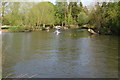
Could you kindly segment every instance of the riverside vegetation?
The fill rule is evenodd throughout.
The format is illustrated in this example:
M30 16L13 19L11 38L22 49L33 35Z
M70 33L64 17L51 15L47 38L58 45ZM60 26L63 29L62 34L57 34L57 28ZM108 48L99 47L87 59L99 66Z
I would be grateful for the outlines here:
M2 11L2 15L0 18L2 18L2 25L6 25L13 26L8 29L10 31L17 32L26 31L43 30L44 30L48 28L52 28L53 26L58 25L73 28L80 28L82 27L87 28L91 28L95 30L97 33L99 30L99 33L104 34L118 34L120 29L120 8L120 1L118 2L98 2L93 6L95 7L88 8L87 6L83 6L82 2L78 3L79 2L69 2L71 3L65 2L56 2L55 6L53 3L49 2L41 2L37 3L27 2L2 2L2 8L1 6Z

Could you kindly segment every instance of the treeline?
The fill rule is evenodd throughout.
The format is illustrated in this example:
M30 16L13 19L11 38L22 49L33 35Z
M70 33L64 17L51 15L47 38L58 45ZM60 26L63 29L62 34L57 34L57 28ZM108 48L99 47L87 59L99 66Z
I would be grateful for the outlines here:
M55 5L49 2L30 3L16 2L3 2L2 5L2 24L5 25L17 26L26 27L45 27L45 25L53 26L54 25L58 25L72 27L77 27L75 26L93 28L100 33L109 34L118 34L120 29L120 8L120 1L118 2L108 2L96 3L96 5L92 8L87 8L85 5L84 7L81 1L80 3L74 2L70 2L69 4L66 2L56 2L56 4Z
M90 19L89 24L94 25L97 30L104 34L118 34L120 30L120 19L119 21L120 17L120 14L119 16L120 12L120 1L118 2L113 2L115 3L110 2L106 2L100 3L99 2L95 5L95 9L94 7L89 14Z

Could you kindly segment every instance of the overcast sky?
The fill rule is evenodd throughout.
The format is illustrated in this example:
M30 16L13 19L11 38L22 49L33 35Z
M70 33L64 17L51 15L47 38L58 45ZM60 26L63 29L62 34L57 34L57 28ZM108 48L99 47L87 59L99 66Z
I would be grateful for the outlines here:
M54 5L56 1L60 1L60 2L64 1L71 2L80 2L81 1L85 7L86 6L89 5L95 1L95 0L0 0L3 2L35 2L48 1L52 2Z
M93 0L66 0L68 1L72 1L70 2L75 1L73 2L77 1L81 1L85 7L86 6L89 5L95 1ZM55 4L56 0L36 0L39 1L49 1ZM58 0L56 1L60 1L60 2L65 0Z
M35 2L48 1L52 2L54 5L56 1L61 1L59 2L63 1L74 2L78 1L76 2L80 2L81 1L85 7L86 6L92 5L96 2L94 1L98 2L102 2L100 1L104 2L113 1L118 1L116 2L120 1L120 0L0 0L3 2Z

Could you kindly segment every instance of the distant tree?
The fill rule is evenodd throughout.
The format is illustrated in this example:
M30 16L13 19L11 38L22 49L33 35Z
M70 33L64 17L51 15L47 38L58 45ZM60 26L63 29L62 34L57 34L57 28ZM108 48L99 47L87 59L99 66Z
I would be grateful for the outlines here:
M75 21L70 13L69 15L68 13L67 25L72 25L76 22Z
M119 21L120 17L120 14L119 16L120 12L119 10L120 6L120 1L118 2L110 3L112 2L108 3L107 7L108 6L107 10L105 16L106 14L106 19L105 17L106 21L105 23L104 21L104 25L108 28L109 28L111 32L115 33L119 33L120 27L120 19Z
M55 4L56 8L56 19L57 19L56 23L58 24L57 20L58 21L60 22L59 25L63 25L62 26L67 24L67 15L68 13L67 2L56 2L56 6Z
M1 10L2 18L1 16L2 23L3 25L7 23L7 19L5 18L5 14L7 5L5 5L9 2L1 2L2 6L1 4Z
M120 6L120 1L118 2L110 2L106 3L106 2L101 3L97 3L93 9L91 11L89 15L89 20L90 18L89 24L94 25L96 29L100 30L104 33L114 33L118 34L120 29L120 19L119 21L120 15L119 17L120 11L119 12Z
M70 2L68 8L69 8L69 12L72 16L74 20L75 24L77 22L77 18L80 11L79 6L78 8L77 2Z
M85 6L84 8L83 6L83 10L88 16L89 12L87 6Z
M22 24L22 20L21 15L19 10L20 6L20 2L9 2L8 6L9 8L7 13L5 17L6 17L6 18L9 22L10 25L16 25L14 26L21 25ZM6 22L6 24L7 24L7 23Z
M41 2L33 6L30 10L29 17L31 25L37 25L42 24L44 27L45 24L49 25L53 25L55 21L55 19L54 14L55 16L54 5L52 3L48 2Z
M87 15L83 12L80 12L79 16L78 14L78 24L81 25L88 23L89 19Z
M20 8L19 8L21 16L22 21L22 25L25 25L26 26L30 25L29 15L30 11L30 7L31 8L37 3L29 2L21 2L20 4Z
M103 21L102 14L103 12L99 2L96 2L98 3L94 6L96 7L92 9L89 15L89 20L90 18L89 24L94 25L98 30L102 25L102 19Z
M80 2L79 7L80 12L84 11L83 10L83 6L82 2Z

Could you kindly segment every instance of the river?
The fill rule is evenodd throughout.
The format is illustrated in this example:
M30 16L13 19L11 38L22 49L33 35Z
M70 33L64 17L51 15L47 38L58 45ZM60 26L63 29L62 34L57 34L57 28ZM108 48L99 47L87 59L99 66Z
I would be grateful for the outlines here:
M58 35L53 34L54 30L50 30L49 32L43 31L29 32L7 33L3 33L2 36L2 77L5 78L118 78L118 38L117 36L103 35L92 35L85 30L75 29L71 29L73 30L62 30L60 34Z

